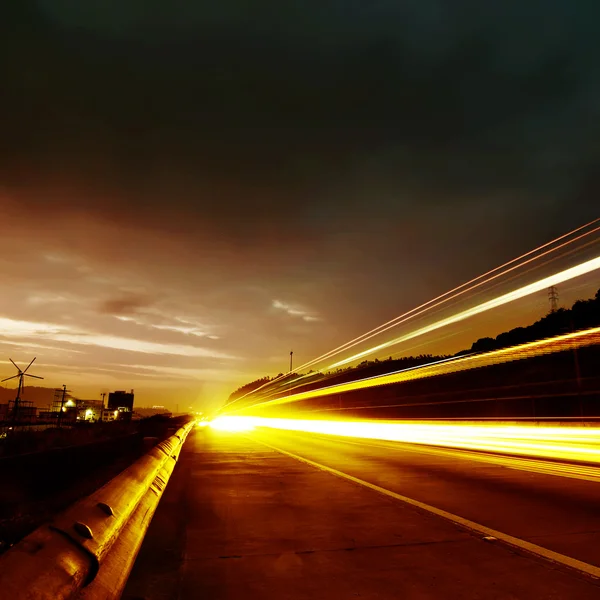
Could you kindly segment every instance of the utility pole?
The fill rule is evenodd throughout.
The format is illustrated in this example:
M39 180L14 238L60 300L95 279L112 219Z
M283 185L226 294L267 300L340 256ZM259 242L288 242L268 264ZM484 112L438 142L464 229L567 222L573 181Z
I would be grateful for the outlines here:
M64 407L65 400L66 394L66 385L63 385L63 387L61 399L61 403L59 413L57 420L57 427L59 428L61 427L62 415Z
M290 361L289 378L290 376L289 384L289 388L288 395L291 395L292 372L293 368L293 351L290 351Z
M551 286L548 290L548 297L550 304L550 313L554 313L557 311L559 298L558 291L556 286Z

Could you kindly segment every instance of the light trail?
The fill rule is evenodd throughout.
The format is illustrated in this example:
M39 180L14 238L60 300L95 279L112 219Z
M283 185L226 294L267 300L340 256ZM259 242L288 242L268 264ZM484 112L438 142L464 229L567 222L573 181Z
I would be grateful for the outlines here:
M426 363L409 367L390 373L386 373L386 375L405 373L426 367L443 363L447 363L452 361L456 361L467 356L471 356L471 352L469 355L463 355L459 357L451 356ZM281 393L277 388L271 392L272 393L261 395L261 401L251 405L253 406L263 405L272 402L269 399L278 394ZM289 392L302 387L310 383L311 382L301 382L291 387L286 387L284 391L287 395L289 400L292 396ZM319 383L324 383L330 379L337 377L339 373L332 373L334 374L324 375L319 381ZM297 382L309 376L305 376L293 381ZM374 378L367 378L363 380L366 381ZM327 387L322 389L328 389Z
M531 256L598 223L600 218L597 218L584 225L577 228L513 259L442 294L347 342L328 352L297 367L297 371L307 368L325 359L345 351L408 320L420 315L480 286L501 276L590 235L596 232L600 231L600 227L596 227L562 243L536 256ZM272 385L276 382L286 378L289 374L284 374L225 404L223 408L254 394L264 388ZM532 257L525 261L518 263L527 257ZM515 265L504 271L502 270L511 265ZM307 375L296 378L301 379ZM470 287L466 287L476 283Z
M490 452L496 454L600 464L600 428L588 427L483 424L477 423L452 424L431 422L349 421L270 418L251 416L222 416L212 422L210 427L225 431L249 431L260 428L375 440ZM598 477L598 472L592 473L582 465L581 475Z
M418 448L418 453L452 458L492 464L513 469L585 480L600 483L600 467L594 466L553 461L512 456L455 448L427 446L420 444ZM369 443L362 440L358 441L343 440L347 443L367 447L385 448L389 450L412 449L406 446L398 447L395 442L389 442Z
M429 333L448 325L453 324L495 308L499 307L537 292L594 271L600 268L600 256L585 262L502 295L498 297L424 327L418 329L392 340L366 350L326 367L328 369L333 369L352 362L394 345Z
M285 387L285 391L288 396L289 397L292 390L303 387L309 383L302 380L310 379L322 371L317 371L298 376L294 378L290 381L280 381L277 383L278 379L275 379L269 382L258 388L252 392L250 392L241 398L239 398L224 406L224 408L250 395L256 395L257 391L270 385L270 388L265 389L256 399L261 401L254 405L268 403L270 398L276 396L281 393L280 388ZM410 333L389 343L390 345L398 343L417 337L423 334L423 332L427 333L431 328L436 329L444 326L448 323L443 323L443 320L425 328L420 329ZM320 382L323 384L329 379L336 377L339 374L334 372L326 375L322 376ZM331 368L339 366L354 359L354 358L363 357L360 355L356 355L356 356L331 366L328 368ZM445 362L455 360L459 357L448 357L435 362ZM564 274L568 277L573 274L567 272L572 270L567 270L555 275L556 276L560 276ZM520 293L529 286L525 286L525 288L520 288L516 292L512 292L503 296L508 296L515 293ZM369 353L374 352L382 348L385 345L382 345L375 348L364 352ZM411 367L402 371L402 372L420 368L423 366L429 366L427 365L421 365L419 366ZM572 269L576 269L579 267L585 267L586 263L582 263L582 265L577 266ZM494 300L488 302L492 303L504 297L502 296ZM456 315L448 318L453 320L456 316ZM419 347L423 345L422 343L413 347ZM530 284L533 285L538 285L542 282L536 282L536 284ZM477 309L483 305L480 305L474 309ZM463 320L466 316L458 320ZM288 375L283 375L280 377L285 377ZM444 299L440 304L446 301ZM438 305L434 305L430 308L432 308ZM271 387L275 384L275 388ZM489 308L484 309L489 311ZM533 293L532 291L527 293ZM425 310L420 312L426 312ZM464 311L466 313L470 311ZM536 259L540 257L538 256ZM388 329L392 327L388 327ZM381 331L385 331L385 329Z
M378 386L404 382L424 378L464 371L548 354L582 347L600 343L600 327L589 329L485 353L466 356L443 362L437 362L424 366L321 388L255 404L247 409L252 409L325 396Z
M314 364L357 345L407 321L421 315L426 312L509 273L577 241L586 237L593 233L600 231L600 227L597 227L531 258L522 262L518 262L580 231L597 223L600 219L596 219L591 222L530 251L446 292L395 318L314 359L300 366L298 370L304 369Z
M315 364L358 345L384 332L423 314L443 304L496 279L588 236L599 231L600 227L596 227L562 243L553 247L557 243L597 224L600 217L586 224L552 240L534 249L456 287L433 299L418 306L322 355L297 367L297 371L307 368ZM402 337L385 344L378 346L345 360L317 370L319 372L345 364L389 346L414 338L414 335L407 338ZM248 397L288 377L288 374L283 374L224 405L223 409ZM295 381L310 377L310 373L296 377L291 381ZM281 383L287 385L290 383L286 381ZM536 254L547 248L543 253Z
M310 381L305 381L320 375L318 382L323 384L331 379L339 376L338 372L323 374L319 371L315 371L297 377L290 382L284 382L278 383L274 389L268 389L263 391L256 399L260 399L261 403L265 402L281 393L281 387L288 396L291 391L302 387L311 383ZM434 362L447 362L452 360L456 360L460 357L453 356L449 356L430 363L425 363L400 370L407 371L423 367ZM404 350L404 352L408 352L414 349L426 345L426 343L421 343ZM455 333L452 333L437 339L446 339L455 335ZM362 367L356 367L357 372ZM460 356L467 356L466 353Z

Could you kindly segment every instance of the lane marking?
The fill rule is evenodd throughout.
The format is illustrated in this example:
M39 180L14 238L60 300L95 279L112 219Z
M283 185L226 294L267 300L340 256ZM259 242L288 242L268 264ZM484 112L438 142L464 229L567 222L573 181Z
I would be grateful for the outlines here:
M483 452L473 452L468 450L447 448L433 448L428 446L403 442L391 442L380 444L365 442L359 442L340 437L337 441L352 445L386 449L399 452L410 452L440 456L447 458L459 458L463 460L471 460L523 471L583 480L596 483L600 483L600 468L592 466L572 464L532 459L506 455L494 455ZM320 434L322 438L331 441L324 436L327 434Z
M275 451L316 468L357 484L430 513L434 514L459 526L487 537L492 537L510 546L542 558L548 561L562 565L600 580L600 568L595 566L504 533L446 511L413 499L327 466L279 448L261 440L248 436L249 438L270 448Z

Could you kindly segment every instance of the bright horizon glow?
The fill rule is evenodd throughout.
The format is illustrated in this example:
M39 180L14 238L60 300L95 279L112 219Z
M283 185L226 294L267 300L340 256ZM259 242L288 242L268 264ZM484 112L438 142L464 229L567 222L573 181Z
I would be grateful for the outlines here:
M251 431L254 427L254 421L252 417L233 417L221 416L209 422L199 422L198 426L202 427L209 424L211 428L222 431L235 432Z

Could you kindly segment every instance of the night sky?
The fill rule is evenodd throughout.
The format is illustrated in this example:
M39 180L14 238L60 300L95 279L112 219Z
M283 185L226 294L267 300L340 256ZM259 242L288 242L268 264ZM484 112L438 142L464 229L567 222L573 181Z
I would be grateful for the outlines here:
M49 385L67 384L82 397L97 397L102 389L136 388L140 404L219 401L241 383L286 369L290 347L301 363L473 276L598 216L600 181L600 43L597 36L598 0L368 0L169 2L153 0L7 0L0 9L0 277L0 356L25 362L35 354Z

